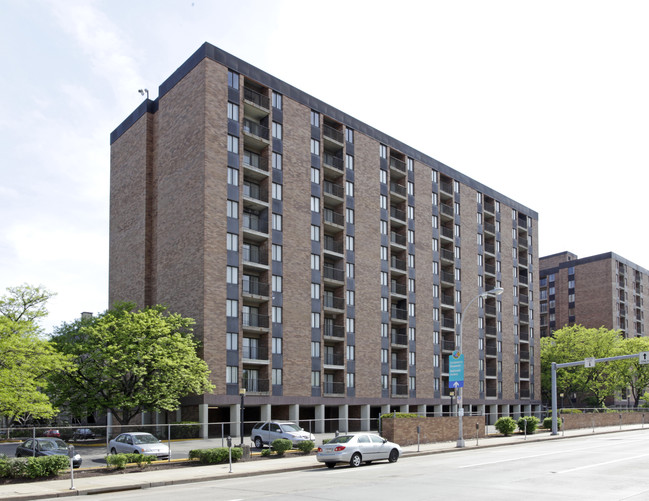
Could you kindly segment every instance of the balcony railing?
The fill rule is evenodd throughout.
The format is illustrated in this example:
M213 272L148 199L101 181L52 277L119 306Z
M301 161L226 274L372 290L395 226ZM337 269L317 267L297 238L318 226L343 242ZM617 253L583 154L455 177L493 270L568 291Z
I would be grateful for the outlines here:
M495 275L496 273L496 268L494 265L486 264L485 263L484 268L485 273L492 275Z
M391 369L394 370L404 371L408 369L408 364L407 360L392 360L391 363Z
M485 327L485 334L488 335L493 336L497 336L497 327L488 325L488 326Z
M496 316L497 311L495 306L485 305L484 309L486 315L495 316Z
M269 104L270 102L268 96L263 95L256 91L247 87L244 87L244 99L251 102L260 107L265 109L269 109Z
M394 218L405 222L406 220L406 215L405 211L398 209L395 207L391 206L390 209L390 214L391 218Z
M323 295L323 307L337 309L341 310L345 308L345 302L344 298L335 296Z
M323 335L327 337L338 338L343 338L344 340L345 334L345 330L344 326L340 325L330 324L324 324Z
M497 347L495 346L486 346L485 349L485 353L488 355L493 356L497 356Z
M343 132L328 125L324 124L322 126L323 136L331 139L339 143L344 143L344 137Z
M484 211L487 212L494 214L495 212L495 203L485 202L483 206Z
M264 265L268 265L268 257L266 253L261 251L256 248L251 249L247 249L244 247L242 254L243 262L253 263L258 264Z
M343 269L336 268L332 266L325 265L323 268L323 278L327 279L339 281L344 281L345 273Z
M269 136L269 130L268 128L248 119L244 119L243 124L243 131L252 135L268 140Z
M392 319L401 320L407 320L408 318L408 309L398 308L396 306L392 305L391 310L391 317Z
M405 246L406 244L406 237L395 232L391 232L390 237L391 243L398 245Z
M244 211L243 224L243 228L249 230L268 234L268 222L262 219L255 217L248 217Z
M497 376L497 367L486 367L485 370L485 375L490 377L494 377Z
M392 282L391 284L390 291L392 294L405 295L407 294L407 286L396 282Z
M442 182L444 181L440 182L440 190L446 193L451 194L453 193L453 184L449 182Z
M269 316L255 313L245 313L245 311L242 315L242 323L244 327L263 328L269 328Z
M408 344L408 338L407 334L403 333L393 332L391 336L391 343L394 345L400 345L404 346Z
M344 366L344 356L342 355L329 353L325 353L324 355L324 359L323 361L324 365L343 366Z
M530 390L528 389L520 389L520 398L530 398Z
M392 390L391 392L392 396L400 397L407 396L408 394L408 385L406 384L392 384L391 386Z
M450 283L454 283L455 281L455 277L454 273L443 270L442 270L440 274L441 280L444 282Z
M441 213L442 214L451 217L455 216L454 215L454 211L453 207L446 204L440 204L439 208Z
M268 191L260 188L254 185L244 184L243 189L243 196L249 198L263 202L268 202Z
M257 169L268 172L268 157L265 155L260 155L250 151L244 149L243 162L244 167L249 167Z
M268 348L265 346L244 346L242 352L242 359L259 360L268 360Z
M323 212L323 218L325 223L332 224L340 226L344 226L345 222L345 218L343 215L333 211L333 210L325 208Z
M444 227L444 226L440 228L440 233L443 237L451 239L455 238L454 237L454 233L452 228Z
M520 359L525 360L529 360L530 356L530 351L528 350L521 349L520 352Z
M443 305L450 306L454 306L455 302L454 301L454 296L449 294L442 294L441 297L441 302Z
M344 160L329 153L324 152L323 159L324 164L333 168L340 171L344 171Z
M406 187L402 185L398 184L394 182L390 182L390 190L391 192L406 198L407 192Z
M497 388L486 388L486 397L497 397L498 395Z
M406 163L402 160L392 157L390 157L390 167L402 172L406 173Z
M246 391L248 393L268 393L270 385L269 386L270 381L267 379L247 379L243 378L241 382L242 386Z
M323 395L334 395L344 394L345 387L343 382L323 382Z
M323 189L324 193L334 196L338 198L344 198L344 188L341 186L330 181L324 181L323 185Z
M495 254L495 245L493 244L485 244L484 247L484 251L487 253L491 254Z
M391 256L391 262L390 260L391 268L398 269L404 271L407 269L407 265L406 261L397 258L393 256Z
M269 284L263 282L247 280L244 278L242 281L242 290L244 294L256 295L261 296L268 296L269 288Z
M339 254L343 254L344 252L344 247L342 243L342 242L333 241L328 239L325 239L324 244L324 249L327 251L333 252Z
M454 341L446 340L442 340L442 350L445 351L454 351L456 346L456 345Z
M454 252L451 250L442 248L440 251L440 255L442 259L449 261L454 261L455 257L454 256Z
M442 317L441 322L442 327L451 329L455 328L455 322L453 318L449 317Z

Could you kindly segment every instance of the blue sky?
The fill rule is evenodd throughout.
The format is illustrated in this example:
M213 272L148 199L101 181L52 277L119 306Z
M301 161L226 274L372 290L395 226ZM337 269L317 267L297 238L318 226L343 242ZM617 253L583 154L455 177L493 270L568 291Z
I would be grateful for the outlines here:
M49 304L50 315L43 325L46 330L78 317L82 311L101 312L107 308L110 132L141 103L140 88L148 88L154 100L159 85L206 40L221 48L439 160L540 213L540 255L569 250L583 257L611 250L649 269L645 218L649 126L648 3L643 1L399 1L330 0L326 2L293 1L121 0L0 0L0 50L3 66L0 89L0 290L24 283L42 285L58 294Z

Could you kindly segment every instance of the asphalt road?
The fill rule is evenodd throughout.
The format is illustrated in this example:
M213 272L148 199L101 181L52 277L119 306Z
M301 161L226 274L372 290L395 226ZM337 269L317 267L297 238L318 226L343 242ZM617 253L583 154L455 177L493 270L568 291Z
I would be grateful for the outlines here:
M170 486L120 493L120 501L154 499L158 501L183 499L219 501L252 500L366 500L400 499L417 500L546 500L550 498L601 500L649 500L649 436L644 430L620 434L607 434L561 440L524 443L512 446L460 450L439 454L402 458L394 465L383 462L357 468L343 466L330 470L326 468ZM114 494L92 496L102 500L116 499Z

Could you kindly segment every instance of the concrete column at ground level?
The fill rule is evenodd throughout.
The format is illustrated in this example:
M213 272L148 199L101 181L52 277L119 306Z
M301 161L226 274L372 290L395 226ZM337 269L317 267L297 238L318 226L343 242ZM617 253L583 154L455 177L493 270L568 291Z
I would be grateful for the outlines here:
M399 412L404 413L409 413L409 405L405 404L399 407Z
M391 413L390 409L390 405L388 404L381 406L381 415L386 414L387 414Z
M200 426L200 433L202 439L208 439L208 404L198 404L198 415Z
M494 404L487 406L489 407L488 418L488 424L491 425L495 424L498 418L498 405Z
M486 416L487 412L486 407L484 404L480 404L478 405L477 406L477 411L478 415L485 416Z
M324 433L325 429L325 405L321 404L315 406L315 433Z
M146 411L145 411L141 413L141 425L145 425L150 424L150 413Z
M113 419L112 412L108 410L106 418L107 428L107 441L113 438L112 435L112 423Z
M503 404L501 405L500 406L500 412L501 416L506 417L511 417L511 413L510 406L507 404Z
M521 406L517 404L516 404L512 406L513 419L516 420L521 417L522 417L521 410Z
M371 427L370 418L370 405L360 405L360 413L361 417L360 428L361 431L369 431Z
M532 407L530 404L526 404L521 406L522 407L522 411L524 416L531 416L532 414Z
M175 413L175 422L181 422L182 420L182 413L181 408L178 408Z
M339 406L338 431L347 433L349 431L348 416L348 404L344 404Z
M433 405L434 412L434 416L437 417L442 417L443 415L443 404Z
M289 420L299 424L299 404L292 404L290 405L289 406Z
M271 404L261 404L260 407L260 420L261 422L270 421L271 419L271 408L272 410Z
M422 417L425 417L426 415L426 405L418 405L416 409L416 413Z
M239 403L235 404L230 404L230 423L229 430L228 434L232 437L240 437L240 424L241 426L240 417L241 407Z

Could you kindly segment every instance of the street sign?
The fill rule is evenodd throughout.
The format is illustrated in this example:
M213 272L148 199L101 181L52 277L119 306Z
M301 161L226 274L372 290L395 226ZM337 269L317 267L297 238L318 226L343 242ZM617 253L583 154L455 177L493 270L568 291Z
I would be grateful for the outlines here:
M596 364L594 356L589 358L586 358L584 361L584 367L587 368L594 368Z
M463 387L464 379L464 355L457 351L449 356L449 388L456 388Z
M649 364L649 352L641 352L638 354L639 358L639 363L642 364Z

